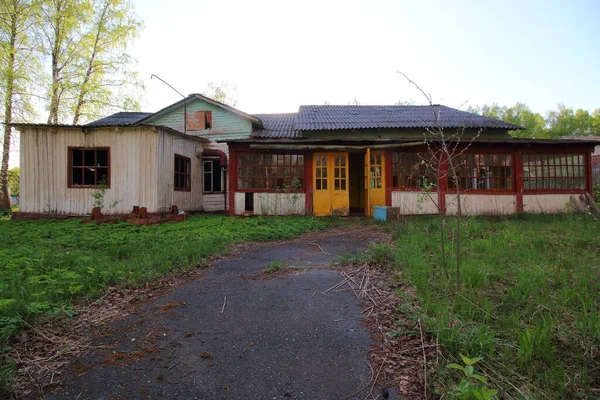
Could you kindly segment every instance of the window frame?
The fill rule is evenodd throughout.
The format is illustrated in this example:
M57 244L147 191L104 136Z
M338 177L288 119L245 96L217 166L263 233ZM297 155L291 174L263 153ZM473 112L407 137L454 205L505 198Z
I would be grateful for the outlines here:
M236 165L234 185L235 183L235 191L240 192L273 192L300 193L304 192L307 183L305 181L306 157L305 152L287 152L283 151L271 152L238 151L236 154L235 166ZM241 158L250 156L267 156L272 158L274 156L283 157L284 165L277 164L277 165L271 163L267 167L276 167L279 173L279 169L284 171L288 168L292 168L296 173L295 178L299 179L301 184L299 188L290 188L286 189L278 187L242 187L243 186L250 186L239 184L245 179L252 179L259 180L264 178L265 186L269 180L265 176L249 174L245 175L241 174L242 169ZM266 164L261 165L257 163L247 164L243 167L251 170L254 168L258 169L259 167L264 168ZM296 163L285 164L285 156L296 156ZM283 178L284 184L286 179L285 172L282 178L278 175L271 179L279 180Z
M586 153L582 151L554 151L550 149L548 150L530 151L522 152L523 189L523 193L528 194L553 194L562 193L566 194L583 193L587 191L589 179L588 163ZM543 181L545 178L552 179L566 179L568 180L583 179L583 188L526 188L528 181L525 171L529 165L528 160L526 163L526 157L531 156L540 157L542 160L549 155L563 157L580 156L581 163L576 165L564 164L556 164L545 166L542 164L540 168L542 169L542 176L538 178L537 175L531 178L541 180L543 186ZM556 176L557 167L567 167L567 174L570 169L577 167L583 171L583 175L579 176L572 175L562 176ZM544 168L553 169L554 175L545 176L543 172Z
M174 160L173 164L174 168L173 179L173 185L174 191L187 192L191 192L191 177L192 169L191 158L175 153L174 156ZM188 168L183 168L187 170L183 172L178 172L176 167L178 158L185 162L184 165ZM182 174L185 179L185 184L183 188L177 186L177 176Z
M419 151L393 151L391 158L392 164L392 178L391 187L393 191L411 191L418 192L423 191L423 188L418 186L416 187L409 186L395 185L394 181L396 176L399 177L402 175L400 174L394 174L397 165L403 165L399 161L397 162L396 158L396 154L407 154L416 155L416 157L421 157L421 160L426 160L419 155L423 154L427 154L432 158L431 162L433 166L433 175L436 179L432 181L433 185L430 192L437 192L439 183L439 178L440 164L436 161L434 156L426 150L421 150ZM398 182L401 180L398 177Z
M96 179L96 184L92 185L78 184L73 184L73 172L74 166L72 165L73 161L73 151L75 150L84 152L92 150L97 151L107 151L107 166L101 168L106 168L107 174L106 188L111 189L111 166L110 147L106 146L100 146L96 147L92 146L68 146L67 163L67 188L74 189L99 188L102 186L97 183L97 176ZM81 166L75 166L75 168L83 169L91 167L83 165ZM97 154L96 152L95 158L97 158ZM93 166L96 168L99 166Z
M510 178L490 178L493 179L500 179L506 182L510 181L511 188L494 189L468 188L459 188L459 193L480 194L515 194L517 190L516 187L516 154L512 152L484 151L475 149L473 150L455 155L454 157L473 156L495 156L510 157ZM454 180L451 174L450 168L448 163L447 174L447 180L448 184L447 193L456 193L456 187L454 187ZM460 169L460 165L457 165L455 159L455 168L458 169L458 179L461 180ZM500 165L493 165L477 164L478 166L491 167L503 167ZM479 179L481 178L470 175L462 178L473 179ZM504 168L508 168L505 165Z
M220 164L220 160L216 158L210 159L212 158L203 158L203 193L208 194L212 194L217 193L222 194L224 191L224 186L225 186L223 169ZM211 177L210 181L212 190L208 191L205 190L206 178L206 166L205 168L206 163L211 163L211 169L210 173ZM214 183L215 165L219 163L218 171L220 177L221 187L218 191L214 190Z

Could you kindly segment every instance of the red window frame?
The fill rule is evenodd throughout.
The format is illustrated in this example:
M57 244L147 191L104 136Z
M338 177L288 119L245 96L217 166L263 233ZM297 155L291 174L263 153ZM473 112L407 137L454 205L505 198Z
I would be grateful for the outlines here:
M111 172L110 147L80 147L68 146L67 165L67 188L98 188L104 186L98 182L103 178L99 177L99 171L106 171L102 176L106 176L106 188L111 188ZM95 184L79 184L73 183L74 175L74 170L81 170L81 179L84 183L86 173L93 173ZM106 151L106 165L99 165L102 163L98 161L98 151ZM81 165L73 165L74 161L74 152L81 152ZM94 152L92 158L90 152L92 151Z
M587 170L586 155L582 153L545 152L543 153L523 153L523 184L525 192L550 192L554 193L558 191L573 192L581 192L586 190L588 175Z
M237 152L236 189L242 192L247 191L259 191L272 192L282 190L297 192L302 191L304 186L304 155L296 153L273 153L251 152Z
M515 193L515 156L511 153L496 153L474 152L468 152L453 156L453 162L459 182L460 192L479 193ZM455 182L449 168L448 173L448 190L456 190Z
M191 159L182 155L175 154L174 159L174 191L191 191Z
M437 176L439 165L433 154L425 151L423 152L394 152L392 156L392 188L410 191L418 191L422 190L425 183L433 183L432 191L436 191L438 181Z

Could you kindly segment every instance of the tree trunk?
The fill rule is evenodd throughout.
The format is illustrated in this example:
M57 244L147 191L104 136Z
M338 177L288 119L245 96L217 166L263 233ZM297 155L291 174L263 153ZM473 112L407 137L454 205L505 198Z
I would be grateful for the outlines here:
M9 124L12 123L12 107L14 92L16 45L17 25L16 9L15 14L12 16L10 38L9 56L7 68L6 81L6 90L4 102L5 112L4 138L3 145L3 153L2 163L0 169L0 209L10 209L10 199L8 187L8 172L12 130Z
M74 113L73 125L77 125L81 116L82 109L85 102L86 89L92 74L93 67L98 51L99 42L101 33L104 26L107 11L111 1L106 1L102 10L101 16L99 17L98 24L94 41L94 45L92 51L88 65L80 90Z

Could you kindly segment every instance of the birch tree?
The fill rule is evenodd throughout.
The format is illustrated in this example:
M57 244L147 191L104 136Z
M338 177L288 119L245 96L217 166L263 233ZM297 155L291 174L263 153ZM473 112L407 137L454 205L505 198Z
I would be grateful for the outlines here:
M2 110L4 122L3 132L2 161L0 168L0 209L10 209L10 201L8 183L8 171L12 132L10 125L15 119L24 119L33 113L33 109L29 100L31 78L37 65L36 59L33 55L34 50L31 42L29 33L34 25L39 7L39 2L35 0L0 0L0 79L2 102Z
M141 28L141 23L134 18L132 4L126 0L100 0L94 2L93 7L94 16L89 29L82 39L82 51L77 70L82 72L77 78L75 89L75 100L72 106L73 124L78 124L82 118L89 119L100 116L106 108L129 109L139 109L136 95L141 84L129 67L133 61L126 52L128 43L135 38Z
M92 7L90 2L86 0L47 0L42 7L43 17L39 25L44 43L43 47L50 64L50 81L48 85L49 113L47 124L57 124L65 117L67 112L65 104L73 88L73 83L76 77L76 64L82 52L81 42L83 37L82 33L83 26L91 20Z
M135 19L134 11L130 0L47 0L43 9L43 18L41 25L46 52L46 57L49 61L51 74L48 87L49 111L48 124L64 123L70 118L74 124L80 123L82 119L91 119L106 113L107 109L135 109L140 108L136 101L141 88L141 83L131 68L132 59L127 52L128 45L141 28L141 23Z

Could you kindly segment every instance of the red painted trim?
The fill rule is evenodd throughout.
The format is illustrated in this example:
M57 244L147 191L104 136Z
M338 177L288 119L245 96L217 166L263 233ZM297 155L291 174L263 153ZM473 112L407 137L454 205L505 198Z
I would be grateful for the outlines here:
M516 191L516 212L523 212L524 210L523 196L524 186L523 163L522 152L516 152L514 158L514 183Z
M304 154L304 182L305 204L305 208L306 212L312 215L313 207L313 154L308 152Z
M235 214L235 195L237 175L237 152L235 148L229 147L229 168L228 172L229 182L229 215L232 216Z
M592 157L592 152L587 152L586 154L585 161L587 165L586 166L586 184L587 190L593 200L594 198L594 193L593 186L594 188L593 179Z
M392 206L392 195L393 173L393 150L386 150L384 154L385 154L385 169L384 174L386 185L386 206Z
M72 173L73 169L72 162L72 150L107 150L107 189L111 189L111 154L110 147L105 146L99 147L72 146L68 146L67 153L67 188L71 189L90 188L99 188L101 185L72 185Z
M587 189L528 189L530 190L525 189L522 193L530 195L533 194L582 194L586 193Z

